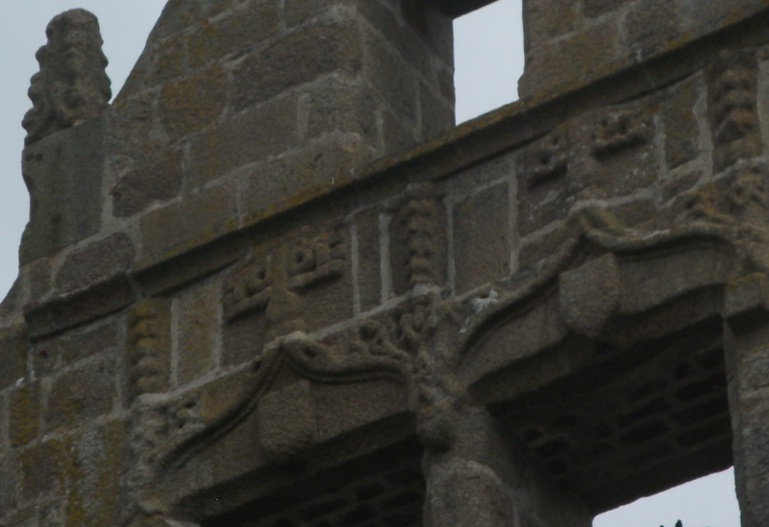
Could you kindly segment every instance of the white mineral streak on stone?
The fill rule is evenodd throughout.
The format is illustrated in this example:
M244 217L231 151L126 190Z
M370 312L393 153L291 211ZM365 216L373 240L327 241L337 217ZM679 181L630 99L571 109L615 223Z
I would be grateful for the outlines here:
M493 305L497 304L499 295L495 290L491 290L486 296L473 299L472 304L473 311L477 314L488 308Z

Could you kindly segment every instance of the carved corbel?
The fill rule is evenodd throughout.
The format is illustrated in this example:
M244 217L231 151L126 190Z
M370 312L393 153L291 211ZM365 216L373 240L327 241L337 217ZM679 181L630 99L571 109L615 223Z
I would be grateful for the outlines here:
M585 335L592 338L597 338L608 321L620 308L622 300L622 291L619 271L616 260L613 254L609 253L599 258L587 262L581 266L560 274L559 279L559 301L560 311L566 325L578 333Z

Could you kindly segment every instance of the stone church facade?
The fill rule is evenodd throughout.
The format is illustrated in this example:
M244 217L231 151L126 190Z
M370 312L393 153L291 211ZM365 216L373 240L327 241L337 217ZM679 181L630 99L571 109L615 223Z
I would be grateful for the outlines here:
M291 527L537 527L586 526L602 511L734 464L743 527L769 526L769 4L762 0L524 0L526 69L518 87L522 100L461 126L453 127L452 18L488 3L480 0L169 0L125 86L112 103L97 20L85 10L68 11L51 21L31 88L22 171L31 196L31 217L21 243L19 280L0 307L0 525L32 527Z

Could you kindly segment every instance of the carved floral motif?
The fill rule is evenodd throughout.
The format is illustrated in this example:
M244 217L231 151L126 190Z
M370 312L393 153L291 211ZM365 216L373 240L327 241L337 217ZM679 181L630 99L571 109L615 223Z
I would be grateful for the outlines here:
M563 175L568 171L570 150L571 146L568 130L564 128L558 128L545 138L525 156L525 169L528 175L527 182L529 189L533 188L543 182Z
M592 137L592 155L599 159L608 157L618 152L650 141L653 135L653 126L648 116L643 110L629 109L615 109L604 113L594 126Z

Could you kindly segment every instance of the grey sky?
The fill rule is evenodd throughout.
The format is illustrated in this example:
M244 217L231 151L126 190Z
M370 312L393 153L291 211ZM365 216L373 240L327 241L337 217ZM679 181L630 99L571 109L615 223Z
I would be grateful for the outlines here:
M0 87L0 176L2 183L0 202L0 297L4 296L16 276L18 243L28 216L28 196L21 177L20 161L24 132L20 125L23 115L32 106L26 96L30 76L37 70L34 52L45 43L44 30L49 20L62 11L75 7L83 7L95 13L99 18L105 43L104 48L110 63L108 71L113 83L113 94L117 93L142 49L149 31L162 10L165 0L141 0L134 2L111 0L0 0L0 63L3 80ZM461 19L454 25L457 44L456 56L457 119L461 122L516 99L516 85L523 68L521 17L521 0L499 0L496 4ZM681 517L685 527L737 527L739 523L732 471L727 471L687 485L681 489L597 517L594 527L671 527Z

